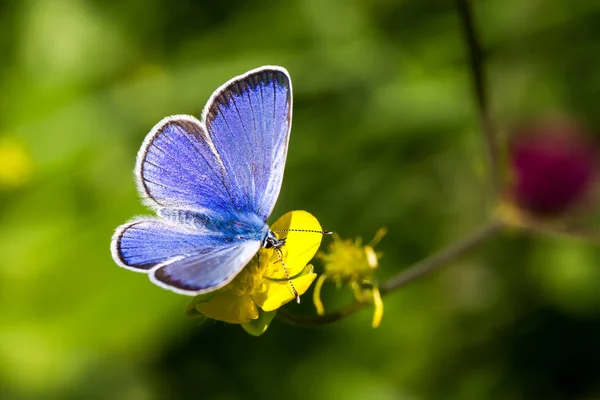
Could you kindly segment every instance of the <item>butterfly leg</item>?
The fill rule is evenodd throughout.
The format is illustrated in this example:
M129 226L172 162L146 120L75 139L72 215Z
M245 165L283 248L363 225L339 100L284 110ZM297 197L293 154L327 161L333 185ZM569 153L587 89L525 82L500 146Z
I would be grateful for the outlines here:
M274 249L278 255L279 257L279 261L281 262L284 273L286 277L286 279L289 283L292 290L295 296L296 300L299 305L300 301L300 297L290 277L284 262L283 260L283 256L282 252L280 248L283 243L285 243L285 239L284 239L282 244L279 246L274 247Z

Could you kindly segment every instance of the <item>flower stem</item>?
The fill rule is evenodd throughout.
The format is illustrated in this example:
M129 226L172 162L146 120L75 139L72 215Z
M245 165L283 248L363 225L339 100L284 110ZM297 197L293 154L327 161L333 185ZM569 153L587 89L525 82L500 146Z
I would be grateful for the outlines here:
M484 59L473 16L471 0L455 0L462 27L469 52L469 61L473 86L478 109L479 120L483 131L486 143L489 160L491 181L494 198L496 198L501 187L501 173L499 157L500 153L498 136L490 112L486 83L484 65Z
M503 223L498 220L491 220L478 229L465 236L441 251L430 256L401 272L394 277L380 285L381 296L389 293L427 274L442 268L495 235L503 229ZM359 310L371 302L354 302L348 306L339 310L320 316L303 316L292 314L280 308L277 312L277 317L281 320L292 325L307 327L325 325L339 320L350 315Z
M503 225L499 220L491 220L491 221L457 241L441 251L430 256L421 261L382 284L380 289L383 294L394 290L420 277L438 269L444 266L496 234L502 229Z

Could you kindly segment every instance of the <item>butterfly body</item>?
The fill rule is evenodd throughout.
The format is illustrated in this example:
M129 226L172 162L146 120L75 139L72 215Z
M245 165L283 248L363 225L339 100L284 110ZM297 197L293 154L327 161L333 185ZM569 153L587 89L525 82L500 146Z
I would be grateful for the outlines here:
M207 230L212 232L216 235L220 235L226 238L242 240L257 240L262 243L270 233L268 225L255 214L251 213L232 212L225 216L217 213L209 213L190 210L164 208L158 211L158 215L165 219L170 221L175 224L188 227L189 229L201 232Z
M117 228L111 242L111 252L117 264L130 270L147 273L154 284L182 294L195 295L216 290L231 281L262 247L278 249L286 242L270 231L266 222L276 202L282 182L291 126L292 100L291 82L287 71L281 67L265 66L232 79L215 91L204 109L201 121L190 115L174 115L159 121L147 136L138 153L135 171L139 191L147 204L158 213L156 217L137 218Z

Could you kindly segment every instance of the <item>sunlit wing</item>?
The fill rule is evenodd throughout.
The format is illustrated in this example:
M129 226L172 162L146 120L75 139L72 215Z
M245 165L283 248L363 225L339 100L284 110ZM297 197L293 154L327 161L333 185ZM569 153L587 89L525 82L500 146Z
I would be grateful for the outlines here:
M278 197L282 182L292 118L292 90L290 78L286 70L280 67L265 66L248 72L227 82L213 94L204 111L203 116L209 135L228 175L229 181L233 188L231 194L236 204L241 205L243 211L252 212L266 220L270 214Z
M139 190L151 206L201 210L224 211L233 209L235 205L229 192L231 190L227 172L213 149L203 124L194 117L185 115L175 115L164 119L157 124L147 136L138 154L136 169Z
M215 290L227 284L238 274L257 252L261 244L259 240L242 240L209 231L190 230L184 226L174 225L165 221L153 219L144 219L130 222L119 227L113 236L111 247L113 257L122 267L140 272L149 273L151 280L158 285L181 294L194 295Z

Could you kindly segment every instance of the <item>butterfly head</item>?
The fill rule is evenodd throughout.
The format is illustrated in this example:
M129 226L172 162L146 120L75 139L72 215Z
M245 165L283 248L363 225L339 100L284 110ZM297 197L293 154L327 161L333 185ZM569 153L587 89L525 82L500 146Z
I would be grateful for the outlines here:
M267 249L271 248L276 249L280 249L286 242L286 238L280 239L278 239L276 235L271 231L269 231L267 235L263 241L262 246Z

